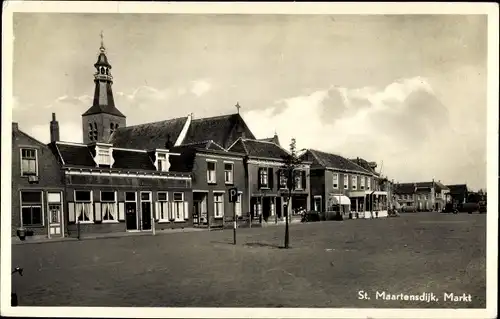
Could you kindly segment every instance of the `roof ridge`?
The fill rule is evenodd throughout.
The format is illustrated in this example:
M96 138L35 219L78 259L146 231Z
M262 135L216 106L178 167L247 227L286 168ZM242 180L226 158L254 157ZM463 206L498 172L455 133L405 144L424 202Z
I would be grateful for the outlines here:
M120 130L124 130L128 128L133 128L141 126L156 124L163 123L161 122L166 122L183 119L187 119L187 115L183 117L172 118L170 119L164 120L152 122L144 123L133 125L131 125L123 127L119 127L117 131Z
M194 118L192 121L210 120L217 119L221 119L227 117L233 116L235 115L239 115L239 113L229 113L231 114L220 115L208 117Z

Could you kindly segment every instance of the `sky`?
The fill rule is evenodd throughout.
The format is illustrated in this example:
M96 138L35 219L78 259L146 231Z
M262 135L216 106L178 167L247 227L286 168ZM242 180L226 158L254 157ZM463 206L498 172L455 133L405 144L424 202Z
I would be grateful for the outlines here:
M236 112L235 104L239 102L241 114L257 138L271 137L276 131L285 149L292 137L296 139L298 148L311 148L352 158L361 157L378 163L377 170L397 182L406 182L438 180L446 184L466 183L473 189L486 188L487 38L487 17L477 15L242 15L167 14L14 13L13 118L22 130L44 142L48 142L51 113L55 112L59 121L62 141L82 142L81 114L91 106L94 86L93 75L102 31L114 79L113 90L117 108L127 116L127 126L193 114L199 118Z

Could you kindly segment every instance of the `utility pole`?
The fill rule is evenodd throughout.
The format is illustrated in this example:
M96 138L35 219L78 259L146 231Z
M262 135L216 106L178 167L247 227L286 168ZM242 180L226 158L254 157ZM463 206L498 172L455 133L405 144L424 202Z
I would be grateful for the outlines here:
M292 138L290 146L290 153L284 157L285 164L284 162L283 168L286 173L287 179L287 188L288 192L286 198L286 207L285 214L286 212L285 225L285 233L284 248L289 248L289 214L291 201L292 197L292 193L295 188L296 184L296 169L300 166L301 162L296 153L296 139Z

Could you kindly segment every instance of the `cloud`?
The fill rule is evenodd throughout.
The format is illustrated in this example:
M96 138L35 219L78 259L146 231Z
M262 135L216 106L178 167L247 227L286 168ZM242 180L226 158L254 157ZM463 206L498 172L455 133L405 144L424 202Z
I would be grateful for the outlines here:
M196 80L198 81L193 81L191 86L190 91L191 92L197 96L200 96L208 92L212 87L212 86L208 81L204 80Z
M82 127L81 123L71 122L60 122L59 126L60 130L60 139L63 141L81 143L83 139L82 132ZM46 143L50 143L50 127L48 123L46 124L41 124L32 126L26 129L26 133L32 136L42 142Z
M283 144L287 145L292 136L296 138L298 148L313 148L339 154L348 157L362 157L372 161L383 162L383 174L401 181L440 179L450 183L463 181L467 174L471 183L482 184L484 176L485 158L480 155L485 152L485 130L481 129L481 123L471 123L467 126L463 126L463 117L452 115L457 109L453 107L446 107L437 97L428 80L420 77L397 80L382 88L369 87L359 88L331 87L305 95L277 101L275 105L263 110L252 110L244 113L245 119L258 138L270 136L277 131Z

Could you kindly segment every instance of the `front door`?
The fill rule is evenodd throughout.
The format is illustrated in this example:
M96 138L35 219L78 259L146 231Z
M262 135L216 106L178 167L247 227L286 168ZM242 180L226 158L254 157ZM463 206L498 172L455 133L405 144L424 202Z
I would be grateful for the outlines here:
M322 210L321 203L322 205L321 201L321 197L314 197L314 211L319 212L323 211Z
M137 206L135 202L127 202L125 203L126 217L126 229L129 230L136 230L138 229L137 220Z
M64 237L63 231L62 210L62 199L61 192L47 192L48 208L48 237Z
M200 211L201 203L198 201L194 201L193 204L193 224L197 226L198 224L199 226L199 221Z
M49 231L50 237L61 237L62 235L61 210L61 204L58 204L52 203L50 204L49 205Z
M142 222L142 230L151 230L152 223L151 214L151 202L141 202Z

